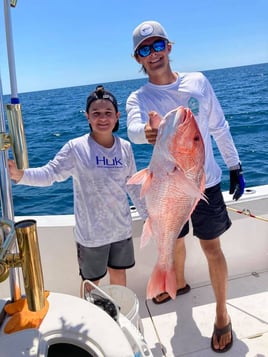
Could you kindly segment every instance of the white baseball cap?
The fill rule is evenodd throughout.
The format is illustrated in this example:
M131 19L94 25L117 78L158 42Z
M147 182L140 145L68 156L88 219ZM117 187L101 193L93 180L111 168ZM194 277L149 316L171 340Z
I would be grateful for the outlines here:
M165 30L160 23L159 23L155 21L145 21L136 27L133 32L133 46L134 54L135 52L139 46L145 39L153 37L160 37L164 39L168 40L168 36Z

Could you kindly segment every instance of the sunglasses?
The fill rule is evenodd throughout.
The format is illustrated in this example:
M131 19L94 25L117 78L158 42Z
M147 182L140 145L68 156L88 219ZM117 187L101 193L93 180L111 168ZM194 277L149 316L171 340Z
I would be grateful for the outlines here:
M136 54L137 54L141 57L146 57L150 55L152 50L152 48L155 52L159 52L165 50L167 42L168 41L161 39L159 39L155 41L150 45L145 45L140 47L136 50Z

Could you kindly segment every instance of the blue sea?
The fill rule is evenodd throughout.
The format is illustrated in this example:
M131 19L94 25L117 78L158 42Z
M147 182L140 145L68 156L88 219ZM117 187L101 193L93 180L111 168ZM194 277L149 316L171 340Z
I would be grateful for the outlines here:
M203 71L211 83L221 104L231 128L232 134L242 162L247 187L268 184L268 63L262 64L222 69ZM19 95L21 104L30 166L37 167L46 164L68 140L82 135L88 131L88 125L84 113L86 98L90 91L95 90L96 84L73 87L24 93ZM30 187L12 184L12 191L15 215L40 215L73 214L73 202L72 179L66 181L46 188ZM147 78L140 79L105 83L105 87L116 95L121 113L119 135L127 139L125 103L130 93L146 82ZM151 145L133 145L134 153L138 170L148 166L152 151ZM223 172L222 181L222 190L229 190L229 172L224 163L215 144L214 146L215 154ZM10 101L9 96L4 96L4 104Z

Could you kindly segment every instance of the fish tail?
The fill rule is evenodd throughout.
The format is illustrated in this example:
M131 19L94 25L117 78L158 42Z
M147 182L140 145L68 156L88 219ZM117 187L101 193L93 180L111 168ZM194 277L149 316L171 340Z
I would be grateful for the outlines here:
M155 265L154 269L147 285L147 299L151 299L164 292L166 292L170 295L172 299L175 299L176 297L177 286L176 281L176 276L174 267L172 265L172 268L168 270L163 270L159 265Z
M147 298L150 299L165 291L165 278L166 272L159 267L159 265L156 265L154 268L150 278L147 285Z
M165 281L166 288L166 292L170 295L172 299L174 299L176 298L177 286L176 275L175 270L173 265L171 269L167 271L166 276L166 283Z

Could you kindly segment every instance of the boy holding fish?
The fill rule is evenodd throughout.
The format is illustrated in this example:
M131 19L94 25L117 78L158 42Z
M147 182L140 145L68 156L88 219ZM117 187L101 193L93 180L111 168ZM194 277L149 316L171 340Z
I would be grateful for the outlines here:
M90 280L97 284L106 274L108 268L111 284L126 285L126 269L133 267L135 263L132 236L132 222L127 193L131 198L138 210L143 211L143 207L139 199L139 190L134 186L126 186L127 179L137 172L133 153L130 143L113 134L119 129L119 114L117 101L113 94L106 90L101 85L87 97L85 114L91 131L80 137L71 140L65 144L52 160L42 167L18 170L14 161L9 160L9 167L10 177L19 184L35 186L48 186L56 182L65 181L69 176L73 178L75 223L74 232L76 241L79 270L82 280ZM91 288L91 284L84 284L88 292ZM84 291L81 290L81 296L84 297Z
M216 315L213 333L211 339L211 348L216 352L225 352L231 348L233 341L231 320L227 310L226 302L227 290L227 265L220 243L220 237L231 225L221 191L221 170L214 157L211 137L212 135L230 172L230 192L237 201L243 194L245 185L239 157L230 132L228 123L225 119L223 111L207 78L202 73L178 73L171 70L169 56L172 49L172 45L164 28L157 21L146 21L137 26L133 33L133 43L134 57L148 76L149 82L131 94L126 102L128 134L131 141L137 144L148 143L155 145L153 155L147 172L139 173L132 179L130 183L143 183L142 191L146 201L148 213L148 225L145 224L142 239L146 240L149 236L157 240L159 255L163 254L166 244L162 244L162 239L156 231L157 223L154 219L157 215L156 208L151 206L155 199L154 195L158 195L159 208L167 213L173 207L167 206L168 210L164 210L166 201L171 199L168 189L163 189L171 175L170 167L167 168L166 180L158 180L159 189L155 190L157 172L155 163L161 156L161 150L155 149L161 145L165 151L168 146L167 161L170 165L171 143L164 144L162 138L172 114L173 129L182 126L185 120L190 120L188 107L194 115L197 125L195 137L191 137L190 132L180 134L187 135L186 140L194 147L196 138L200 144L200 132L204 146L199 146L198 153L204 153L204 182L187 177L189 170L185 169L186 160L180 164L176 160L172 173L178 177L179 195L185 194L188 200L194 196L197 200L188 208L193 227L193 234L199 238L202 249L207 259L211 282L216 300ZM175 292L168 276L169 272L164 272L160 266L156 267L148 284L147 293L150 298L154 292L153 301L159 304L191 290L184 277L184 266L186 255L184 238L189 231L189 223L182 221L183 225L178 231L173 250L173 257L176 281ZM173 199L175 209L173 215L180 219L179 207ZM191 192L204 190L204 200ZM188 143L184 143L184 147L179 147L177 151L185 152ZM197 161L193 160L191 170L196 171ZM170 132L164 137L171 142L172 137ZM165 287L159 293L155 294L159 287ZM165 192L159 199L160 192ZM162 278L166 282L159 283ZM200 167L198 172L202 174ZM159 230L165 229L159 226ZM161 167L165 165L164 160Z

